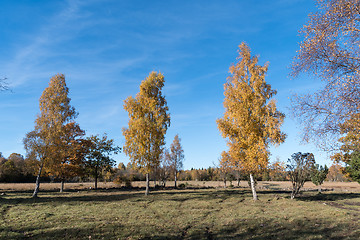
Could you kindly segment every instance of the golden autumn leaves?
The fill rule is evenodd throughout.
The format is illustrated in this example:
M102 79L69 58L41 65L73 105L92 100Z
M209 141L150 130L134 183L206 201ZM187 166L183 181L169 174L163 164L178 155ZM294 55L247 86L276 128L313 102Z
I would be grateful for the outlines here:
M277 110L274 100L270 100L277 92L271 89L271 86L265 82L265 75L267 71L267 65L263 66L258 65L258 57L252 57L248 46L244 43L239 46L239 53L238 62L234 65L230 67L230 75L224 86L225 92L224 91L225 98L224 102L225 112L223 118L217 120L218 127L224 137L228 139L229 153L229 157L223 157L229 161L230 159L231 164L249 172L256 173L267 166L268 158L268 149L269 144L277 144L282 143L285 139L285 134L280 131L280 127L283 121L285 116Z
M230 67L230 76L224 86L225 90L224 106L226 111L223 118L217 120L218 127L224 137L228 139L229 151L223 154L226 158L226 165L253 174L265 168L268 162L268 148L270 144L277 144L285 141L285 134L279 130L285 115L277 110L275 102L271 98L277 93L265 81L265 75L267 71L267 65L263 66L258 65L258 58L251 56L250 50L246 44L241 44L237 63ZM125 138L124 151L129 157L133 166L141 170L147 177L147 183L149 179L149 173L159 166L165 143L165 136L170 124L170 117L169 110L163 91L165 80L161 73L152 72L141 82L139 93L134 97L130 96L124 102L124 108L127 112L129 117L128 126L122 130ZM38 142L29 138L27 143L41 144L46 148L47 156L40 156L42 152L38 153L40 159L61 163L62 164L48 164L47 170L61 178L65 178L69 172L76 173L77 160L82 158L76 154L81 153L82 142L80 140L85 133L74 120L78 114L70 104L64 75L59 74L50 79L49 87L45 89L40 99L40 109L41 113L36 120L35 132L42 141ZM55 146L65 149L73 149L66 151L61 151L53 147Z
M63 190L64 183L67 179L75 176L79 177L87 175L91 176L95 178L95 188L97 187L96 182L97 178L101 175L101 171L112 167L115 161L109 157L110 154L119 152L120 148L113 145L113 140L108 140L106 135L101 138L94 136L84 138L86 132L74 121L78 114L70 104L70 99L68 95L69 90L66 84L64 75L59 74L54 76L50 80L49 85L43 92L39 100L40 112L37 117L35 123L35 129L27 134L24 140L24 145L28 156L33 160L39 164L39 170L37 175L36 186L34 192L33 197L37 197L40 184L39 180L42 173L53 176L62 182L61 191Z
M123 134L125 138L124 152L130 157L133 165L138 167L145 173L149 173L156 166L160 165L160 156L162 152L162 147L165 143L165 135L167 130L170 125L170 117L166 100L162 93L162 89L165 81L164 77L161 73L151 72L147 78L140 83L140 91L135 98L129 96L124 102L124 108L128 113L129 117L128 128L123 128Z
M333 160L348 163L352 154L360 151L360 136L359 132L360 126L360 83L359 79L360 71L360 59L359 55L360 49L360 23L359 18L360 0L341 0L336 1L330 0L318 1L318 11L310 15L308 24L304 26L301 32L304 38L300 45L300 49L292 65L292 75L297 76L303 73L312 74L323 81L322 89L293 98L293 113L304 127L303 136L304 141L314 141L321 149L331 153Z
M224 168L233 168L250 174L250 179L253 178L252 174L256 173L266 168L268 164L268 150L269 144L279 144L285 141L286 135L280 131L280 127L283 122L285 115L277 110L275 101L271 99L276 93L265 80L265 76L268 68L267 64L263 66L258 65L258 57L252 57L249 47L243 42L239 47L239 53L238 62L230 67L230 75L227 81L224 85L224 92L225 98L224 103L225 112L223 118L217 120L218 127L221 132L223 137L227 138L228 152L223 152L220 161L220 166ZM257 199L253 182L251 180L254 198Z
M269 100L277 93L265 81L265 75L267 71L267 65L263 66L258 65L258 58L251 56L250 50L245 43L240 45L238 63L230 67L230 76L224 86L225 90L224 106L226 110L223 118L217 120L218 127L224 137L228 139L229 151L222 154L223 158L220 164L229 167L233 167L251 174L256 173L267 167L268 162L268 150L269 144L279 144L285 140L285 134L279 130L285 116L278 111L274 100ZM160 164L160 157L167 129L170 125L170 116L165 98L162 94L162 88L164 84L164 76L160 73L153 72L140 84L140 91L135 98L131 97L127 98L124 103L124 109L128 112L129 118L128 128L123 129L125 140L124 152L129 156L133 165L141 169L147 176L154 168Z
M129 96L124 102L124 108L128 113L129 117L128 128L123 128L123 134L125 138L124 152L128 155L132 163L132 165L138 167L142 172L146 174L146 196L149 192L149 173L160 165L160 157L163 151L163 147L165 143L165 135L167 130L170 125L170 117L166 100L163 95L162 90L165 81L164 77L161 73L151 72L147 78L140 83L140 91L135 98Z

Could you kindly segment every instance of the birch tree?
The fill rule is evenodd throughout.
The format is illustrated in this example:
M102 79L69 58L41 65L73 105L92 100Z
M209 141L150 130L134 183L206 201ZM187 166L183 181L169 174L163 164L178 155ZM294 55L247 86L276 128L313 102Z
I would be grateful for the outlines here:
M35 159L37 164L36 164L38 168L36 180L35 187L32 197L35 198L39 195L38 194L40 187L40 178L43 171L44 164L46 160L45 155L46 157L46 152L48 152L49 145L46 145L42 138L41 138L39 133L34 130L32 131L27 133L24 139L23 138L24 147L26 151L27 155L27 158L31 159Z
M303 134L304 141L314 141L320 147L325 150L338 151L342 144L336 140L347 131L341 125L348 120L355 117L355 115L360 113L360 48L359 44L360 38L360 0L317 0L318 9L317 12L310 14L308 23L299 31L303 37L300 47L292 66L292 76L297 76L305 73L309 76L321 79L323 83L323 88L308 94L294 96L292 102L294 115L304 127Z
M154 169L160 165L160 157L162 153L165 142L165 135L167 130L170 125L170 115L165 97L162 92L165 80L163 75L161 73L151 72L147 78L140 83L140 91L135 98L129 96L124 102L124 109L128 112L129 118L128 127L123 129L123 134L125 138L124 152L128 155L132 163L132 165L141 170L146 176L146 188L145 195L149 195L149 173Z
M85 156L88 150L86 144L85 145L82 137L85 135L85 131L80 128L79 123L71 122L64 125L61 129L61 133L58 137L53 140L53 144L52 148L57 154L56 158L53 158L53 163L47 166L46 170L61 181L60 193L64 191L64 185L65 181L72 177L84 175L84 170L83 166L84 164Z
M170 147L170 157L174 172L174 187L177 188L177 176L179 171L183 168L184 152L181 145L181 140L178 135L179 134L176 134L172 143Z
M55 169L60 166L64 157L67 153L68 149L64 147L64 140L66 143L66 124L70 123L77 117L77 113L74 108L70 104L70 99L68 95L69 90L66 84L64 75L60 74L53 76L50 80L49 85L43 92L39 101L40 112L35 121L35 129L26 135L24 142L28 153L36 154L40 163L35 189L32 197L37 197L40 184L39 179L44 168L55 174Z
M265 77L268 67L267 63L263 66L258 65L258 57L251 56L250 48L243 42L239 47L239 53L238 62L230 67L230 75L224 85L224 92L225 98L224 103L225 112L223 117L217 120L218 127L224 138L227 138L227 144L229 148L230 159L234 161L233 166L239 166L248 173L250 177L253 199L257 200L256 191L253 176L267 167L269 154L268 149L270 144L279 144L284 142L286 135L280 131L280 127L284 119L285 115L277 110L276 103L272 98L276 93L265 80Z
M226 184L228 175L233 169L233 166L230 165L234 162L231 159L231 157L228 152L224 151L221 154L219 162L219 172L220 178L224 179L223 180L224 186L224 188L226 188Z
M171 159L171 155L168 149L166 148L165 148L162 155L161 160L161 165L159 169L160 171L159 173L160 179L162 182L163 187L166 187L166 182L169 177L174 173L174 169L173 164Z

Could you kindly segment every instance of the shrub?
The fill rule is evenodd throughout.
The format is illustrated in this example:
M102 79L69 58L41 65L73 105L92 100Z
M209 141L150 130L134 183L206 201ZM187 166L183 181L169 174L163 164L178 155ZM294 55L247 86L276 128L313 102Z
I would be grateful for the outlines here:
M303 153L299 152L291 155L291 159L288 159L287 169L292 183L292 188L291 199L294 199L300 192L300 190L303 186L305 182L306 181L310 179L312 171L314 168L315 161L314 156L312 153Z

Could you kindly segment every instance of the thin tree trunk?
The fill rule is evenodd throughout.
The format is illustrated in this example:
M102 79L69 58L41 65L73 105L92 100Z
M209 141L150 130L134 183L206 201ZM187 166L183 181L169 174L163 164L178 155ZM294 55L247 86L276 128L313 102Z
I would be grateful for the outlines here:
M94 189L97 190L97 187L98 183L97 185L98 179L98 165L96 165L95 170L95 177L94 175L95 179L95 184Z
M149 173L146 173L146 188L145 195L147 196L149 193Z
M225 189L226 187L226 178L225 176L223 180L224 186Z
M39 191L40 183L40 177L43 167L44 163L43 165L43 162L42 162L39 169L38 175L37 175L35 188L33 193L32 198L36 198L39 196L37 196Z
M291 194L291 199L294 199L296 195L298 190L297 191L298 187L296 183L293 183L293 186Z
M177 188L177 171L175 171L174 178L174 187Z
M60 193L63 193L64 189L64 179L62 179L61 182Z
M253 196L253 200L258 200L258 199L255 187L255 182L253 178L253 176L250 172L250 176L251 188Z
M240 187L240 177L238 177L237 180L237 186Z
M154 186L156 189L157 175L157 169L155 166L154 173Z
M295 198L295 194L293 189L291 195L291 199L294 199Z
M321 185L319 185L318 190L318 191L320 194L322 190L321 189Z

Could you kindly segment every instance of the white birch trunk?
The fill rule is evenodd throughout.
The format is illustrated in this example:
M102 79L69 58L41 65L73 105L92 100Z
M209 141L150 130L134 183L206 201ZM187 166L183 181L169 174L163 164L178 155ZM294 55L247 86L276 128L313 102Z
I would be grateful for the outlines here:
M177 188L177 171L175 171L174 176L174 187Z
M149 193L149 173L146 173L146 188L145 195L148 195Z
M32 196L33 198L37 198L39 196L37 196L39 191L40 183L40 178L44 163L41 163L38 174L36 179L36 183L34 191Z
M250 178L251 188L253 196L253 200L258 200L258 199L255 187L255 182L253 178L253 176L250 172Z

